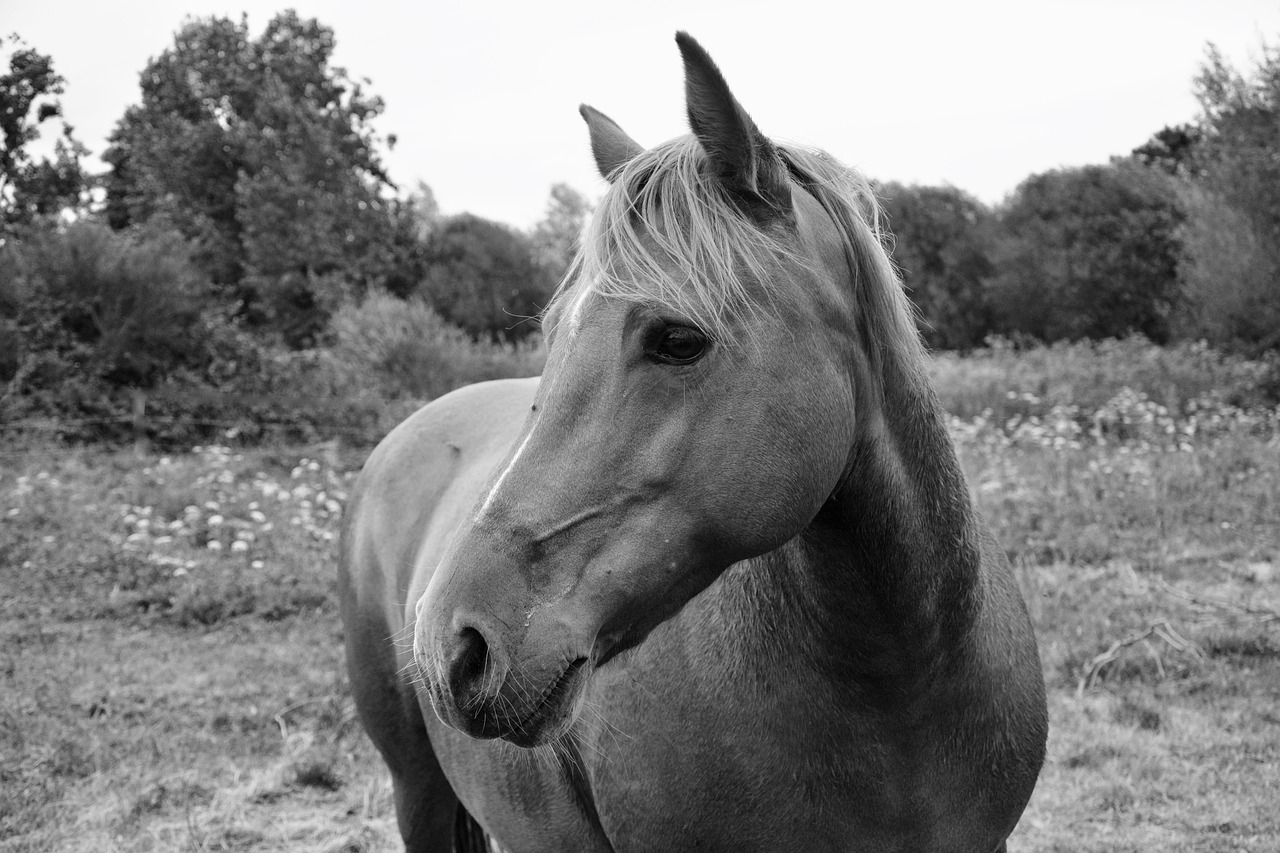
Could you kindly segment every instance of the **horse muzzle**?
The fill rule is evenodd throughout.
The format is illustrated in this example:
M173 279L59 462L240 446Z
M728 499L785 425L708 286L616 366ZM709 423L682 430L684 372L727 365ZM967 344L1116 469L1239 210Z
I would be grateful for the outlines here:
M517 650L527 654L513 656L505 653L502 633L478 619L453 619L446 630L433 629L431 622L420 622L415 632L414 659L436 715L447 725L477 739L503 738L520 747L538 746L560 737L572 724L591 666L588 656L565 651L564 641L554 642L549 630L527 631Z

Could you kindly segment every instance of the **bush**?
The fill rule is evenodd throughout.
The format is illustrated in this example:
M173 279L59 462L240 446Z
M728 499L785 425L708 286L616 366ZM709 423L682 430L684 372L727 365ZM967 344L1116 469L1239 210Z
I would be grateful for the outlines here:
M330 328L335 338L333 356L355 375L371 378L378 383L381 394L391 399L429 400L469 383L491 379L539 375L545 362L545 351L539 335L518 343L478 342L442 318L421 299L402 300L384 293L373 293L358 305L347 305L333 317Z
M0 426L9 442L27 436L73 443L97 442L126 443L143 437L162 447L187 446L212 440L250 442L264 440L313 441L341 434L372 442L406 412L391 410L327 350L292 351L271 336L250 334L229 311L211 306L207 285L189 261L190 246L170 232L117 233L87 221L2 247L0 256L0 382ZM142 417L134 422L139 402Z
M112 386L146 387L156 382L165 371L199 357L200 341L191 334L200 314L199 300L208 285L191 263L185 242L175 233L160 231L118 234L95 222L78 222L61 231L40 234L23 243L5 247L7 280L0 301L19 335L16 376L30 359L50 367L49 355L60 361L62 374L92 375ZM64 376L49 376L45 383L60 381Z

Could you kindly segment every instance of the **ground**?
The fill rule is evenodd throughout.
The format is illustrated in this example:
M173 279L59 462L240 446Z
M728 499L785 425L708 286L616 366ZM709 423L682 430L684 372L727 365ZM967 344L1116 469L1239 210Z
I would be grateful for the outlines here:
M341 661L341 629L333 600L334 538L346 493L362 453L323 448L235 452L215 447L166 456L53 448L0 455L0 851L388 851L398 849L387 778L352 709ZM1153 441L1138 428L1087 436L1050 421L994 427L977 419L953 425L976 497L1014 561L1040 640L1052 716L1048 759L1011 851L1276 851L1280 840L1280 439L1254 421L1191 441Z

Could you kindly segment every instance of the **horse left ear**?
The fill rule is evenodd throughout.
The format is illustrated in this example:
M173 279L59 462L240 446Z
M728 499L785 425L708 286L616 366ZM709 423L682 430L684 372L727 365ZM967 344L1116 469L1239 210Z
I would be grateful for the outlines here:
M687 107L691 128L709 158L718 177L753 210L758 210L762 202L768 213L785 216L792 210L791 192L785 166L773 145L761 132L732 94L721 72L701 45L685 32L677 32L676 39L684 61Z
M616 172L632 159L643 151L642 147L636 142L615 122L603 113L585 104L580 104L579 111L588 126L593 154L600 174L611 182Z

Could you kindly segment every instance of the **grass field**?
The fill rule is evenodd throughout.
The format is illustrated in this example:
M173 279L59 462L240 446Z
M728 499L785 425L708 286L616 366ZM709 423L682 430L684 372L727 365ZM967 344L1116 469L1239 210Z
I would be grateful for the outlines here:
M168 457L51 449L0 455L0 851L398 850L388 783L347 699L333 586L336 525L361 454L328 447L238 453L215 447ZM953 425L974 492L1014 562L1038 630L1053 719L1048 758L1037 792L1010 846L1021 851L1280 851L1280 431L1277 413L1200 404L1170 409L1131 391L1083 413L1024 392L1009 397L1009 411L966 414Z

